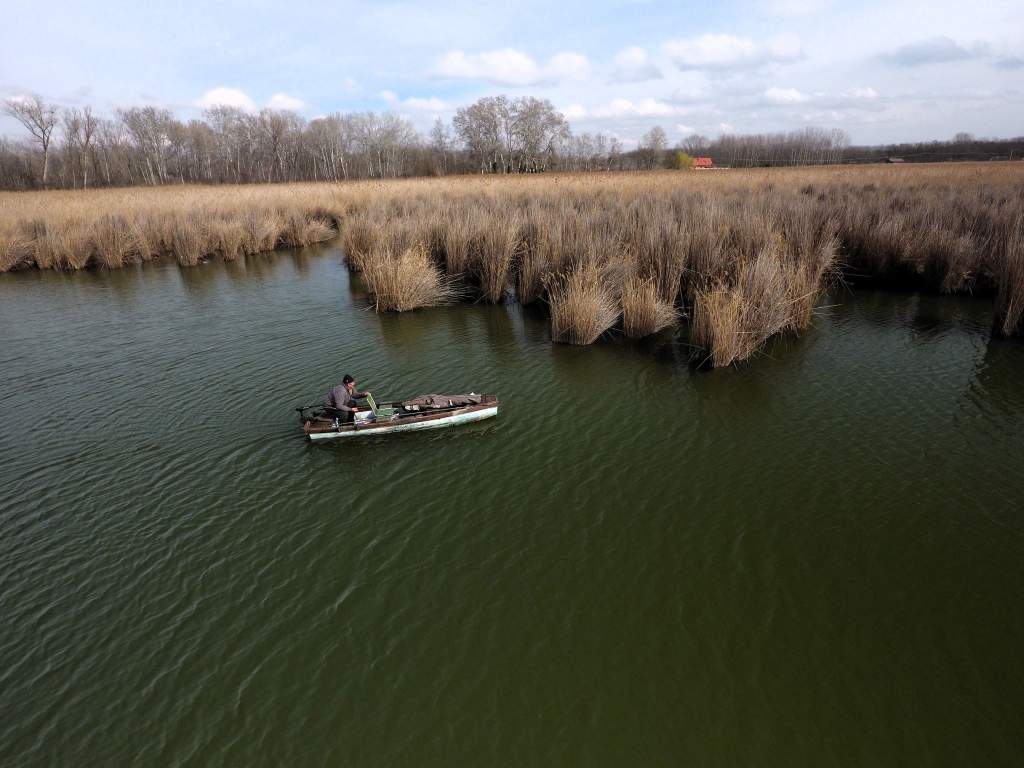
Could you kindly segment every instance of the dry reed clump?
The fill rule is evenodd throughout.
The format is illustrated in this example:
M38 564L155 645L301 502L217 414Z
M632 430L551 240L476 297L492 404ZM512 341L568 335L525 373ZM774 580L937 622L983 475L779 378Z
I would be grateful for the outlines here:
M1015 219L1007 228L1004 251L999 262L997 301L993 329L998 336L1009 336L1024 332L1024 278L1024 214L1018 214Z
M607 247L608 242L599 240L598 234L582 216L571 197L553 197L536 204L532 201L526 208L523 236L516 282L518 301L523 304L529 304L543 298L546 283L551 276L567 271L572 260L581 254L593 252L600 247Z
M681 291L683 274L688 260L690 243L672 200L657 198L651 195L643 195L635 200L626 210L626 218L619 236L625 249L631 256L637 271L653 282L660 302L672 305Z
M769 337L785 330L791 323L789 290L786 275L778 255L770 249L766 249L753 259L740 267L733 285L721 284L699 291L695 298L691 336L695 344L708 352L708 359L714 367L723 367L750 358Z
M621 292L622 322L625 335L634 338L639 338L653 334L677 322L679 314L674 305L662 298L654 278L643 279L634 274L626 279Z
M123 216L115 215L107 215L93 224L91 235L92 249L96 255L96 261L105 268L118 268L131 261L136 251L135 239L133 235L132 229Z
M362 262L363 275L370 293L374 298L376 311L404 311L447 304L455 298L455 293L435 264L431 261L427 246L421 243L412 246L398 253L387 248L374 249Z
M34 227L34 257L37 265L43 268L76 270L85 268L89 264L93 251L93 245L89 232L79 220L66 219L60 222L37 221Z
M783 266L786 276L790 315L789 330L799 331L809 325L815 304L835 272L839 245L837 234L838 224L835 219L822 216L811 209L800 205L797 200L781 201L775 212L778 246L783 256Z
M729 260L725 257L724 249L728 233L727 219L721 202L700 197L687 209L682 227L687 237L687 260L688 270L684 275L683 292L685 297L690 303L694 299L696 292L710 283L718 282L726 277Z
M614 325L619 316L619 304L616 296L610 287L611 282L597 263L591 260L587 260L567 273L548 276L547 292L550 310L552 339L557 342L585 345L592 343Z
M171 246L173 254L180 265L185 266L194 266L200 263L209 252L208 232L204 222L195 214L188 214L176 218L171 226Z
M353 213L341 228L342 246L346 263L351 271L357 272L362 271L362 263L364 259L370 252L375 243L381 239L380 231L381 227L379 223L374 222L364 213Z
M170 252L172 236L169 222L173 219L170 215L154 215L137 217L129 223L134 252L138 254L141 260L146 261L161 257Z
M217 253L224 261L233 261L245 255L245 241L246 235L244 221L217 218L210 222L208 226L209 246L212 253Z
M450 202L442 208L440 219L440 247L442 251L446 271L449 276L461 276L467 272L470 262L470 251L475 229L473 215L464 210L460 210Z
M322 185L311 194L296 196L291 188L244 188L167 187L150 189L96 190L73 192L45 191L25 197L0 192L1 249L0 272L28 266L57 269L115 268L128 263L172 256L182 265L192 265L213 256L229 260L285 246L303 247L332 238L345 205L336 198L334 186Z
M23 268L31 265L32 255L32 242L29 237L18 233L7 232L0 234L0 273Z
M276 247L282 223L277 215L272 211L264 209L250 210L241 218L242 230L241 250L244 254L249 255L272 250Z
M515 259L522 248L522 220L517 214L507 216L493 216L477 232L472 242L471 251L471 272L478 286L482 298L491 303L498 303L503 299L508 286L510 269Z
M543 295L545 277L549 272L550 231L540 220L540 214L533 205L527 210L523 231L523 239L518 262L514 267L516 279L516 297L521 304L530 304L540 299Z
M280 219L283 225L279 237L281 244L287 247L304 247L330 239L334 233L333 227L324 219L303 212L299 210L290 210L280 212Z

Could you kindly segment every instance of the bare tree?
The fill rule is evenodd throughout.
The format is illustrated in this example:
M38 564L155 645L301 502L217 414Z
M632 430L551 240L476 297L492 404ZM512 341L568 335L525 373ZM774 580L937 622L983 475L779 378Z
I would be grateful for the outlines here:
M697 156L705 153L710 145L710 141L706 136L699 134L694 134L689 136L679 143L679 148L692 156Z
M501 96L482 98L467 107L460 108L453 119L453 126L472 156L478 160L481 172L500 170L499 163L502 152L502 113L507 109L507 97Z
M63 111L63 121L65 149L67 157L67 164L70 168L72 173L72 187L76 184L75 178L80 174L82 179L82 187L87 189L88 185L90 166L94 163L92 143L99 124L98 118L93 114L91 107L87 106L83 109L74 108Z
M448 170L448 156L452 147L452 140L449 130L440 116L438 116L431 130L430 139L430 145L438 160L438 170L441 176L447 174Z
M258 115L258 139L260 146L259 160L264 181L274 181L276 173L278 180L287 180L289 173L289 160L293 158L297 135L305 128L304 121L293 112L278 110L264 109Z
M120 119L140 150L146 166L146 178L151 185L162 184L168 180L168 162L172 141L172 133L177 122L170 110L145 107L117 111Z
M5 112L20 122L40 146L42 151L42 164L41 183L43 187L47 186L49 153L52 136L59 119L59 111L57 107L47 103L39 96L35 94L8 99L5 103Z
M622 158L622 143L618 137L613 136L609 142L608 157L608 170L621 168Z
M469 151L479 162L481 171L508 173L543 170L547 161L570 136L568 123L547 99L523 97L511 101L505 96L483 98L469 106L458 110L453 120L453 126Z
M557 111L549 100L530 97L521 97L512 102L511 109L513 143L511 147L515 165L515 170L519 172L545 170L545 159L555 153L559 147L570 135L568 123L561 113Z
M659 167L671 158L663 129L649 130L636 150L626 153L617 137L595 133L571 134L569 125L546 99L487 97L459 110L449 126L440 120L421 138L408 120L397 115L376 113L334 114L308 121L289 111L254 114L231 106L209 108L200 119L181 121L171 111L149 107L124 110L111 119L96 117L88 107L59 111L39 97L21 97L0 105L29 131L21 141L0 137L0 188L120 186L178 183L240 183L345 179L482 172L523 173L555 167L568 170L593 171ZM696 135L685 138L676 148L693 156L708 156L718 165L773 166L869 161L891 156L931 160L1021 156L1024 152L1024 137L995 140L957 134L952 141L878 146L851 146L849 134L840 129L808 126L795 131L749 135L727 134L711 139Z
M656 125L646 132L642 137L638 146L638 150L645 167L649 169L664 164L664 156L668 146L668 140L664 129Z

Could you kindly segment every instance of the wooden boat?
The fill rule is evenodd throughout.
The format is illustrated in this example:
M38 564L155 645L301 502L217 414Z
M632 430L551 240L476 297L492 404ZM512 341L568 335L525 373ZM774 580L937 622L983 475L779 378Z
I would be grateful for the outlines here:
M476 404L429 407L407 406L401 401L378 404L371 401L370 410L356 412L354 422L339 424L321 409L309 406L295 409L300 412L304 434L312 441L387 434L410 431L440 428L473 422L493 417L498 414L499 401L495 395L480 395L480 402Z

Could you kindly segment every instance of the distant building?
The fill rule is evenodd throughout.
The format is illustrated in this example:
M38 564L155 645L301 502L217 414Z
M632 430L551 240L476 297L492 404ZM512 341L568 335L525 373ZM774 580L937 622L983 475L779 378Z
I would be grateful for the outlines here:
M886 157L883 162L890 164L901 164L905 162L902 157Z
M712 158L708 157L696 157L693 161L693 169L710 169L714 167Z

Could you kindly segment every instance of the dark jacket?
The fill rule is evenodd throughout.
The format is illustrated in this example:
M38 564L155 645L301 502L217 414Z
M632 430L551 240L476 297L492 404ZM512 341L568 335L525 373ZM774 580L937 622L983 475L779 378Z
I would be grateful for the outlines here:
M343 384L339 384L329 392L324 401L325 406L339 411L348 412L352 411L356 406L356 400L367 397L365 392L354 391L350 393Z

